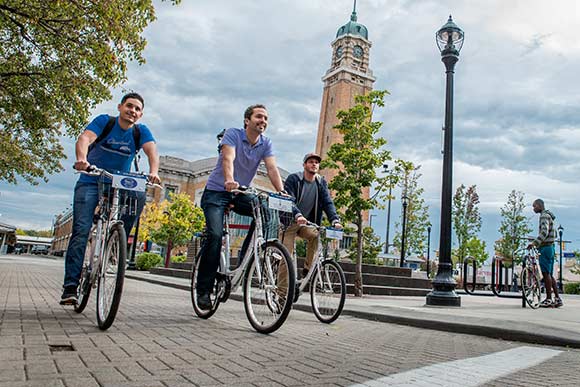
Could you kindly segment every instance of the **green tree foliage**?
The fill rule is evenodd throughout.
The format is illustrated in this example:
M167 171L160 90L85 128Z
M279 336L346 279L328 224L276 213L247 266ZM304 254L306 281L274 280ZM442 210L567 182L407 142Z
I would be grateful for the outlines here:
M502 257L508 261L510 265L515 260L518 264L521 258L515 254L519 250L523 249L529 243L525 238L532 230L529 223L523 213L526 206L524 202L524 195L521 191L512 190L508 196L507 201L500 211L502 219L498 232L500 233L500 239L496 241L494 246L496 255Z
M484 262L488 259L488 255L486 251L486 243L478 238L474 237L467 241L465 246L466 250L466 256L472 256L476 261L478 267L481 267Z
M175 194L170 192L170 201L165 200L159 204L151 203L146 206L141 217L139 234L141 240L151 240L156 243L167 245L168 261L170 256L172 246L182 246L191 240L195 232L201 232L205 223L202 209L194 205L189 196L185 193Z
M18 175L31 184L37 184L39 179L47 180L47 175L62 170L61 159L65 156L58 137L65 133L71 136L77 136L88 121L90 111L100 103L111 98L110 88L118 86L126 79L127 61L134 60L141 64L145 62L142 52L147 42L141 35L146 26L156 18L152 0L132 1L112 0L102 1L50 0L1 0L0 5L0 181L16 184ZM174 5L181 0L171 0Z
M418 180L423 175L418 172L421 166L415 166L410 162L402 162L399 170L400 175L398 181L401 191L401 195L407 197L408 201L406 219L405 242L405 249L406 253L420 255L426 250L426 237L427 227L430 225L429 220L428 208L423 197L424 189L419 187ZM402 232L399 228L402 223L402 211L400 214L401 223L396 224L397 231L392 242L401 250Z
M363 291L362 276L363 239L363 213L377 207L382 207L379 198L387 186L387 178L378 176L376 170L382 167L384 163L392 158L389 151L380 149L387 143L384 138L375 138L383 122L372 121L372 115L374 107L384 107L384 99L388 92L384 91L373 91L366 95L355 97L355 105L346 111L341 111L336 115L340 122L335 127L343 137L343 142L333 144L327 153L327 159L323 161L322 167L338 170L338 174L329 182L329 187L336 193L335 200L336 207L344 211L344 219L356 225L357 241L357 252L354 287L354 294L361 297ZM374 183L378 187L377 194L370 198L366 198L364 194Z
M363 253L362 262L366 264L378 264L378 255L382 250L382 244L380 240L380 237L376 235L371 227L364 227L363 232ZM354 262L356 262L358 256L357 247L358 244L355 237L352 243L347 250L348 252L348 257Z
M16 232L16 235L24 236L45 237L52 237L52 231L50 230L27 230L19 229L17 228L15 234Z
M476 185L466 187L462 184L457 190L453 198L453 223L458 246L455 250L452 258L455 263L463 264L464 259L468 254L467 249L467 245L470 240L476 237L481 228L481 218L478 207L479 201L479 197L476 191Z

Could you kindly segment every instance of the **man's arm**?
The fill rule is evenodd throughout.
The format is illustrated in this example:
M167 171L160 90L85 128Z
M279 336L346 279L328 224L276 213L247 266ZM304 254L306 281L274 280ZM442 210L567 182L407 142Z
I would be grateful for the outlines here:
M280 192L284 190L282 180L278 169L276 163L274 156L264 158L264 160L267 171L268 176L276 191Z
M549 222L548 218L544 216L540 216L539 234L536 238L530 245L534 245L534 246L538 247L542 244L541 243L545 241L549 234L550 225Z
M160 179L158 175L159 163L159 157L155 141L150 141L144 144L143 144L142 148L144 152L148 158L149 168L150 181L153 183L159 183Z
M73 167L77 170L85 170L90 165L87 160L88 149L90 144L94 142L97 138L96 134L90 130L85 130L79 137L75 145L76 161Z
M232 145L223 144L221 148L222 160L222 167L224 178L224 186L227 191L230 192L234 189L236 189L239 187L239 183L234 180L234 162L236 154L235 153L235 147L231 146Z

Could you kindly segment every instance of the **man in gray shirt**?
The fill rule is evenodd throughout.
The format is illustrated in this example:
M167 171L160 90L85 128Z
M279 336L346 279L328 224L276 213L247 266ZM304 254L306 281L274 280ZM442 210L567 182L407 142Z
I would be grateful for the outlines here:
M296 205L293 212L294 220L284 232L282 241L292 256L294 249L294 242L297 235L307 241L307 247L306 260L303 272L307 273L311 265L318 246L318 231L312 227L305 226L308 221L321 225L323 211L334 228L343 229L325 180L318 172L320 167L321 157L313 152L304 156L303 165L303 172L299 172L289 175L284 184L285 191L296 199Z

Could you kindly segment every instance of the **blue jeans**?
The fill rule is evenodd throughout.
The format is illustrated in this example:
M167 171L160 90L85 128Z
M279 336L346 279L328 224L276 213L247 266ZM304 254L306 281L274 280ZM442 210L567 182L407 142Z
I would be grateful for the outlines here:
M73 207L73 220L72 231L67 250L65 260L65 267L64 286L78 286L80 278L89 233L93 223L94 212L99 200L98 185L94 183L77 182L74 192ZM137 199L137 210L135 215L131 215L126 213L121 217L124 223L124 227L127 237L128 237L136 218L140 215L144 205L146 197L145 192L123 191L121 197L121 203L123 203L123 197L131 197Z
M206 240L202 250L201 260L199 268L197 284L196 288L199 294L207 293L211 293L219 264L222 244L224 213L231 203L233 206L233 211L241 215L253 217L253 210L252 201L258 199L252 195L235 195L226 191L216 191L205 189L200 204L204 212L206 223ZM242 247L244 252L250 243L253 232L255 228L255 222L253 220Z

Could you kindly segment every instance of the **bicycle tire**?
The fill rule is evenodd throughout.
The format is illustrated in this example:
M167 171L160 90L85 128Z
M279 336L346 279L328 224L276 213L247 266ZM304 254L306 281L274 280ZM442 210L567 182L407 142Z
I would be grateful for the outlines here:
M256 254L252 254L244 279L244 289L243 296L246 315L253 328L258 332L264 334L272 333L281 327L287 318L291 309L295 288L295 273L292 261L286 248L279 241L268 241L260 250L260 274L256 269ZM287 274L282 278L277 277L280 269L285 266ZM268 262L272 269L272 276L268 275L267 269ZM280 283L285 285L278 287Z
M319 321L329 324L335 321L340 315L344 307L346 296L346 281L344 273L341 267L335 261L329 260L324 260L316 269L313 274L310 288L311 304L315 315ZM319 269L321 272L319 276Z
M521 279L522 293L525 299L527 304L533 309L537 309L539 307L541 300L541 290L539 280L537 276L531 268L527 267L521 272Z
M208 310L202 309L198 306L197 301L197 291L196 287L197 283L197 277L199 269L199 265L201 260L201 251L200 251L197 256L192 267L191 278L191 283L190 292L192 304L195 314L199 317L203 319L208 319L216 312L220 302L216 289L210 294L210 298L212 303L212 308ZM201 249L203 252L203 248Z
M97 292L97 305L96 310L98 326L102 330L108 329L114 321L120 304L123 287L127 252L127 238L122 224L116 223L110 229L106 244L102 258L104 260L103 264L99 269Z
M94 235L95 227L94 225L91 229L87 242L81 274L78 290L78 301L73 310L77 313L82 313L86 307L90 298L91 288L92 290L91 277L91 272L90 267L91 257L94 253L95 245L95 239L96 235Z

